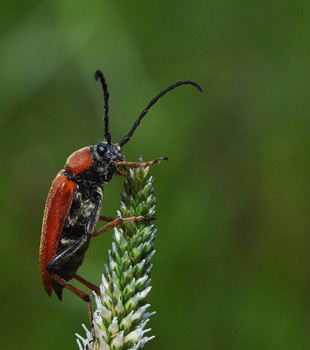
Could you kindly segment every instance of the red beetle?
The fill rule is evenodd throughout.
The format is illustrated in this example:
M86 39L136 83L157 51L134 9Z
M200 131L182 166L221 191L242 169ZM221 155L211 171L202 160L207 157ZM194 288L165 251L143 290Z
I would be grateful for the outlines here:
M105 80L101 71L96 71L95 76L96 80L100 79L104 96L104 117L105 129L104 136L107 142L101 142L93 146L84 147L70 155L63 170L58 173L52 184L46 203L43 221L40 248L40 258L41 274L44 287L50 297L53 289L61 301L63 288L67 288L84 300L88 302L90 318L92 325L92 313L90 295L71 285L68 281L75 278L100 295L100 289L76 274L79 267L82 263L91 238L100 234L126 221L138 221L148 219L144 217L136 217L111 219L100 215L103 193L102 185L109 182L115 174L127 177L127 167L143 167L153 165L166 158L162 157L153 161L140 163L132 162L126 162L120 148L129 141L140 122L151 106L162 96L176 87L185 84L191 84L201 91L201 87L196 83L191 81L180 81L170 86L161 92L148 104L134 124L130 132L117 144L112 144L108 124L108 102L109 96ZM96 232L96 227L99 219L110 222Z

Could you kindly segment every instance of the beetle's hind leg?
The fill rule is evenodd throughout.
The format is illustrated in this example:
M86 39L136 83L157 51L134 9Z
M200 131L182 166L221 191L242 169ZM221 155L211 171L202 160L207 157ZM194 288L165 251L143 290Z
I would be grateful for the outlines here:
M90 323L92 330L93 337L95 337L95 331L93 323L93 314L92 307L91 298L89 294L74 286L65 280L53 273L50 274L50 275L52 279L65 288L66 288L79 297L88 303L88 310Z
M80 298L88 303L88 307L89 317L93 335L95 336L95 333L93 325L93 316L91 300L91 296L87 293L76 287L72 285L67 281L59 276L58 277L58 273L61 269L87 241L90 237L86 234L84 234L66 249L57 255L47 264L46 269L50 276L52 280L61 286L69 290ZM78 279L75 275L74 277L83 283L85 281L87 282L86 286L93 290L100 295L100 291L98 287L88 282L82 278ZM61 301L62 294L62 290L58 291L54 288L55 292Z
M101 294L100 289L99 287L90 282L79 275L75 274L74 277L75 279L93 291L98 295L100 295Z

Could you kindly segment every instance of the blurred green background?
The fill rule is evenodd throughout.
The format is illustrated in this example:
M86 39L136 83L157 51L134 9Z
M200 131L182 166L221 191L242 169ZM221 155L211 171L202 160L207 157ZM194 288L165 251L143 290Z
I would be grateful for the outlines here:
M153 168L157 199L158 233L149 301L157 312L149 324L156 338L146 345L146 349L310 349L310 314L309 149L309 95L310 69L309 21L310 1L183 1L97 1L65 0L20 2L3 0L1 4L0 75L1 117L0 121L1 163L1 347L7 349L77 349L74 332L85 335L80 323L88 323L87 306L67 291L61 304L54 294L50 300L43 289L39 272L38 255L41 225L45 201L51 182L70 154L79 148L102 140L104 128L102 120L103 106L101 87L92 77L98 67L106 74L110 95L110 127L113 141L118 141L126 134L141 111L160 90L179 80L190 79L199 82L206 92L202 95L191 86L181 87L168 94L153 107L124 149L127 160L136 160L142 153L147 160L166 155L171 160ZM110 233L93 241L80 271L81 275L98 284L111 242ZM117 177L105 188L104 215L114 216L118 205L123 179Z

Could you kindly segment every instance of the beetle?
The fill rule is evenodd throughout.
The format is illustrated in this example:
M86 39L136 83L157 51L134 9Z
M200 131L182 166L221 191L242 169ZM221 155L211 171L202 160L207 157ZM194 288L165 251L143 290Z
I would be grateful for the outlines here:
M41 275L45 291L50 297L53 289L59 299L62 300L63 289L67 288L82 299L88 302L90 322L92 326L92 308L89 294L68 283L73 277L100 295L100 289L75 273L82 263L91 238L99 235L124 222L151 220L155 218L137 217L111 219L100 215L103 196L103 184L109 183L114 175L127 176L127 169L154 165L167 158L163 157L147 162L126 162L121 149L129 141L140 122L150 108L166 93L179 86L186 84L192 85L202 92L201 88L197 83L188 80L178 82L161 91L157 96L153 98L137 119L129 133L118 143L112 143L109 127L108 109L109 94L105 79L101 71L97 70L95 74L96 81L100 80L103 92L104 102L104 132L105 142L100 142L93 146L89 146L79 149L69 156L63 170L59 171L51 186L46 202L42 227L40 250L40 261ZM109 222L104 226L96 231L99 220L103 220Z

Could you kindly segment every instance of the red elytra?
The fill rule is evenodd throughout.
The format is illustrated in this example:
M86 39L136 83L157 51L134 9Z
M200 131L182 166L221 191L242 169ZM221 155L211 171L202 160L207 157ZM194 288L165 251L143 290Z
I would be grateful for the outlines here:
M53 182L47 198L42 227L42 231L40 249L40 258L41 274L44 287L49 296L51 293L51 278L46 269L47 264L54 258L57 252L58 245L65 221L69 212L77 185L77 184L64 175L65 171L61 170L58 174Z

